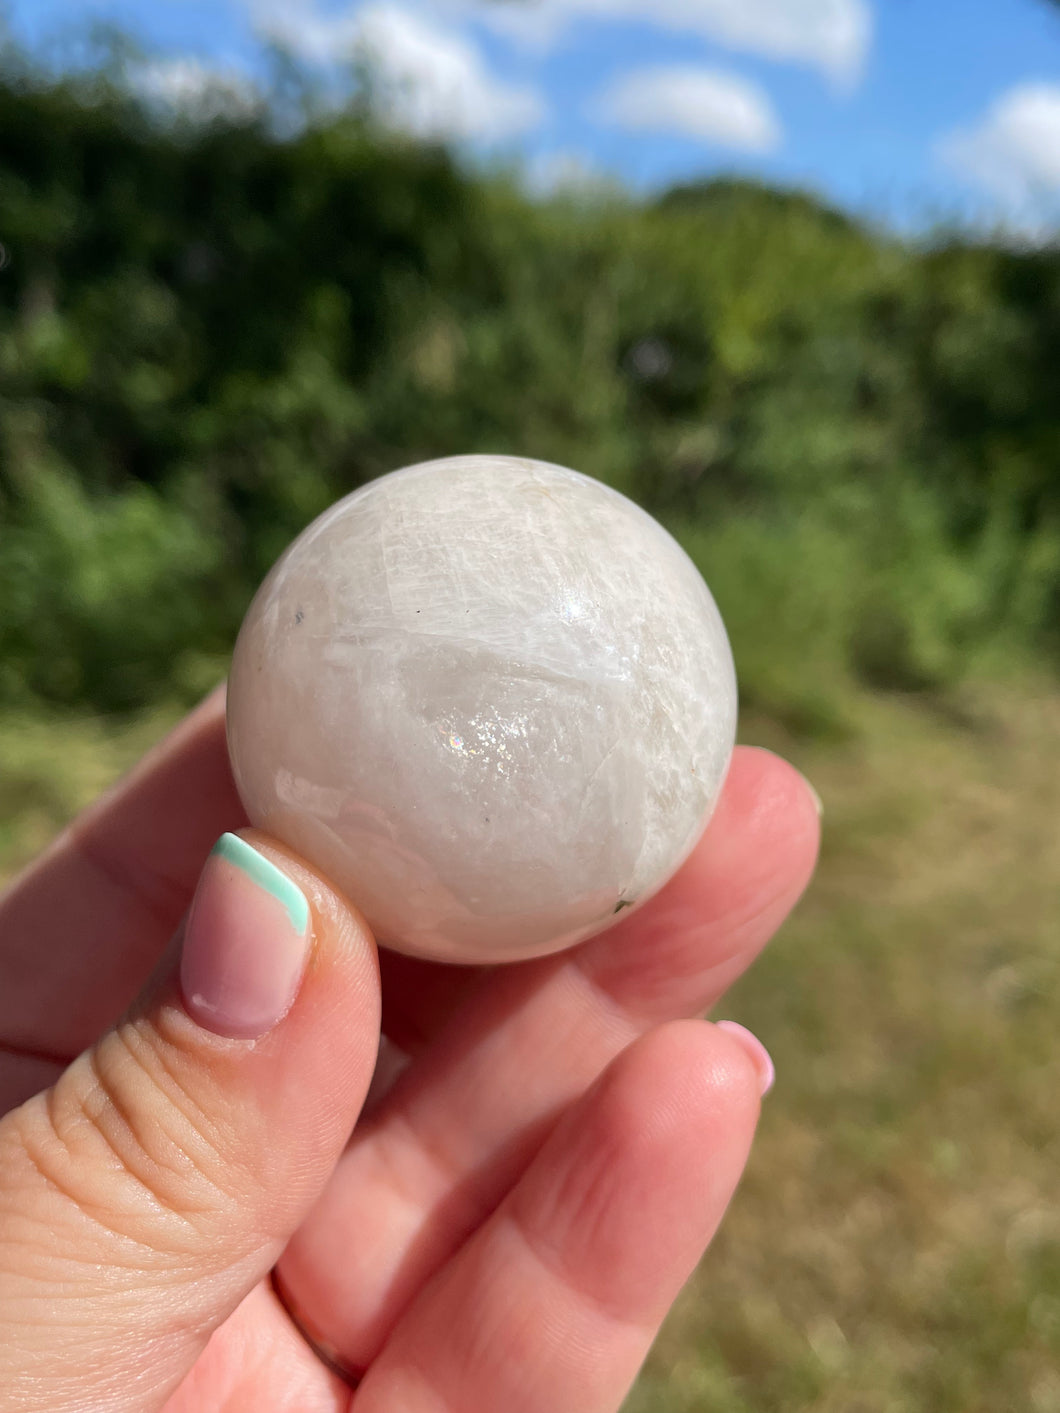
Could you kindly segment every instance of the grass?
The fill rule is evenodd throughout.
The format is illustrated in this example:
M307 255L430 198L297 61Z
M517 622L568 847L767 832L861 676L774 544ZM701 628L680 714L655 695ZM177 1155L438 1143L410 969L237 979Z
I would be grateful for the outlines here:
M767 1102L752 1166L713 1251L675 1310L627 1407L632 1413L1060 1413L1060 1201L1057 1197L1060 997L1060 778L1051 766L1060 750L1060 699L1054 687L1029 682L1023 690L982 688L946 711L897 698L866 698L856 733L841 741L799 742L766 718L745 722L744 737L783 750L814 780L825 802L825 838L819 879L793 921L724 1008L760 1033L777 1060L778 1086ZM139 754L173 717L165 712L131 723L9 718L0 724L0 874L33 854L69 815Z
M787 752L811 776L825 801L825 835L819 879L795 918L724 1008L762 1035L777 1063L778 1085L767 1101L752 1165L714 1249L675 1311L629 1404L629 1413L971 1413L1053 1413L1060 1408L1060 1208L1057 1198L1060 983L1060 783L1050 765L1060 746L1060 701L1053 690L1030 687L1024 695L982 693L960 720L894 701L867 702L859 736L842 745L801 749L766 722L749 722L744 735Z
M0 882L34 857L79 810L88 805L174 724L179 714L175 707L163 707L132 720L84 716L12 713L0 714Z

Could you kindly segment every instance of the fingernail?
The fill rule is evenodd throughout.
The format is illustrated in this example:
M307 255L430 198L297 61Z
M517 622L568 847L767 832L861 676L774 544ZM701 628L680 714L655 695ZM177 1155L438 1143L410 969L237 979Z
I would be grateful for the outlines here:
M759 1039L749 1030L739 1023L729 1020L717 1021L718 1028L724 1030L730 1034L744 1047L756 1069L759 1079L760 1094L764 1097L772 1088L775 1080L775 1066L769 1053Z
M819 818L823 817L823 802L819 793L805 775L801 775L804 783L814 803Z
M309 907L305 895L285 873L240 837L228 832L221 837L207 860L187 919L181 961L181 983L187 1010L202 1026L218 1034L234 1038L257 1038L269 1031L286 1015L295 1000L307 959L309 943Z

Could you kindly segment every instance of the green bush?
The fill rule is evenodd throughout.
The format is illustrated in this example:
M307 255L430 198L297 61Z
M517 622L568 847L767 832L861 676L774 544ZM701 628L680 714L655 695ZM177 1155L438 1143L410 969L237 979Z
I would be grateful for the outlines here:
M135 706L169 688L197 683L192 667L196 655L218 643L210 590L216 589L222 557L220 543L205 536L198 518L145 485L133 486L93 502L67 468L38 462L14 523L7 525L0 541L0 597L5 605L0 625L0 694L6 702L20 704L35 697L66 704L91 703L120 709Z
M35 700L116 709L195 690L203 656L224 654L255 583L291 536L330 501L375 475L413 460L471 449L516 452L572 464L625 490L678 529L715 590L733 634L746 697L811 728L841 719L843 695L858 683L899 691L944 691L983 661L1054 649L1060 573L1060 254L955 240L921 248L865 228L808 197L734 181L695 184L648 203L614 192L533 200L511 173L467 170L443 150L399 141L375 123L363 98L295 123L274 107L232 118L166 118L139 105L115 78L48 76L10 54L0 84L0 533L0 704Z

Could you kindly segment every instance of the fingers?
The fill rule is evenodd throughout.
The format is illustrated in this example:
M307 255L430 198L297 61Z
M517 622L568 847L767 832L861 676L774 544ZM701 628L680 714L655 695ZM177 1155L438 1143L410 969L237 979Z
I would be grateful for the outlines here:
M557 1118L623 1048L662 1019L694 1015L709 1007L758 951L803 890L813 865L818 835L818 812L803 777L766 751L740 751L735 757L722 804L700 848L660 896L624 923L568 955L498 971L488 978L357 1132L323 1196L285 1254L280 1267L286 1289L310 1325L354 1367L370 1364L413 1294L495 1207L528 1164Z
M41 1056L7 1053L0 1050L0 1118L28 1098L46 1088L55 1081L65 1068L64 1064Z
M212 1338L191 1372L164 1406L164 1413L349 1413L350 1387L311 1353L267 1281L259 1284Z
M221 689L210 696L113 791L82 816L0 899L0 965L6 981L0 995L0 1046L70 1058L84 1048L129 1005L157 963L189 901L202 860L221 831L240 828L246 821L229 772L224 733L224 697Z
M216 1329L262 1279L324 1185L356 1117L369 1083L378 1041L378 975L373 944L360 918L308 868L262 838L248 843L227 835L207 863L185 926L145 997L48 1089L0 1122L0 1386L23 1413L106 1407L109 1413L151 1413L174 1390Z
M758 1111L759 1076L751 1059L735 1038L699 1021L662 1026L616 1059L588 1096L568 1113L502 1206L411 1306L367 1376L355 1401L356 1413L438 1413L442 1409L501 1409L511 1413L614 1413L632 1382L663 1317L719 1224L746 1160Z
M616 936L604 934L579 952L581 966L591 981L630 1014L649 1022L704 1010L714 1005L775 933L805 889L815 867L820 834L820 806L817 797L796 769L769 751L738 747L718 807L702 842L669 885L641 912L632 914Z
M393 1043L410 1055L422 1050L447 1024L460 1004L476 987L487 968L433 962L403 955L384 949L380 953L383 1006L383 1030Z

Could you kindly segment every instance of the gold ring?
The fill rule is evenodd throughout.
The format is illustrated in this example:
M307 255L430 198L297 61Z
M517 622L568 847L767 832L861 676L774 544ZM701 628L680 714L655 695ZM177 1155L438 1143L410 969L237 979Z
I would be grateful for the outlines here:
M302 1339L321 1363L353 1389L357 1389L362 1381L366 1370L345 1363L335 1348L313 1330L311 1326L297 1309L274 1267L270 1275L272 1289L279 1303Z

